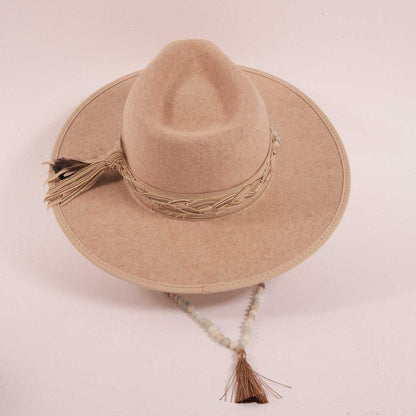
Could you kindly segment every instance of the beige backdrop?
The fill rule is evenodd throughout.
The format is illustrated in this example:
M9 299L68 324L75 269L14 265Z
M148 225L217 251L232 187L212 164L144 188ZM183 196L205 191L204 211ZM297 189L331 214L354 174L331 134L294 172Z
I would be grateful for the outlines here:
M8 0L0 3L1 160L0 309L0 415L5 416L58 415L231 415L250 414L298 416L414 416L416 377L415 180L415 73L416 7L413 1L219 1L116 1L74 0L70 2ZM352 174L351 198L343 221L333 237L311 259L267 284L265 301L254 330L254 340L247 351L254 368L295 387L282 400L254 409L217 401L232 363L231 353L212 342L189 318L161 295L113 278L92 265L71 246L42 202L46 169L40 163L48 158L58 132L74 108L91 93L116 78L141 68L170 40L193 37L210 38L236 62L272 73L299 87L319 105L337 128L349 156ZM228 334L236 336L247 299L247 289L230 293L189 297Z

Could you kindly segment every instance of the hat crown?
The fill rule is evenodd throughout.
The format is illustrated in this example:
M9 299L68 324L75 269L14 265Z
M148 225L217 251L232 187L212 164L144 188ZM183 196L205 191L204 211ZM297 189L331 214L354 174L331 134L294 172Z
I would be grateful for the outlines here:
M169 43L155 58L140 75L131 88L124 107L122 132L124 148L129 165L135 176L153 186L170 192L183 193L213 192L233 187L245 181L255 173L266 157L270 141L268 118L264 103L254 84L250 81L241 68L236 65L211 42L203 40L186 40Z

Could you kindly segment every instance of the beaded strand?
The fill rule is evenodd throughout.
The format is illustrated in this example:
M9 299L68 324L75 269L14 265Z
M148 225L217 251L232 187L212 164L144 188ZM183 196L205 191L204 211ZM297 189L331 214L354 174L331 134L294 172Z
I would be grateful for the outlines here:
M178 295L173 293L165 293L165 295L182 308L201 328L205 330L210 337L221 345L234 351L244 350L250 341L252 336L252 330L256 317L258 309L262 300L265 287L264 283L261 283L255 286L255 290L252 297L247 314L241 328L242 328L241 335L239 340L232 340L224 335L213 323L212 321L206 318L197 310L195 306Z

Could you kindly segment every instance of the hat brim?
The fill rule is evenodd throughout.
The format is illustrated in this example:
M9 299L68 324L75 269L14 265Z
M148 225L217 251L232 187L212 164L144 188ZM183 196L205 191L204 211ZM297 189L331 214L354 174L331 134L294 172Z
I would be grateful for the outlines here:
M299 264L318 249L333 233L345 210L350 190L350 174L348 161L342 142L328 119L316 105L300 91L282 80L257 70L241 67L260 91L266 105L270 122L281 135L281 145L277 152L275 169L270 185L262 196L248 207L236 213L219 218L204 220L189 220L175 219L156 212L144 206L131 195L124 182L116 176L105 178L92 189L76 198L66 205L53 207L58 222L73 245L94 264L114 276L153 290L182 293L209 293L226 291L249 286L276 276ZM111 149L121 130L123 106L128 93L136 78L141 75L139 71L112 82L95 93L79 106L67 122L60 134L53 150L52 160L61 157L88 159L101 155Z

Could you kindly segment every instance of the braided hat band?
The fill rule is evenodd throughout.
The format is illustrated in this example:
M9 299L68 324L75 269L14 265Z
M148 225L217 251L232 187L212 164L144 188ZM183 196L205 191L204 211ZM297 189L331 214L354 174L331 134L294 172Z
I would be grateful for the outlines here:
M181 194L169 192L151 186L135 176L129 166L123 149L121 137L117 140L115 148L108 154L99 158L82 161L71 159L61 158L50 164L56 173L49 178L48 183L56 183L48 190L45 200L49 206L68 203L82 193L92 188L104 173L110 170L117 171L123 178L134 196L145 205L163 214L178 218L197 219L205 219L223 216L241 210L256 200L265 190L270 182L276 149L280 143L280 139L275 129L270 125L270 142L267 154L262 164L255 174L243 183L234 187L222 191L196 194Z

